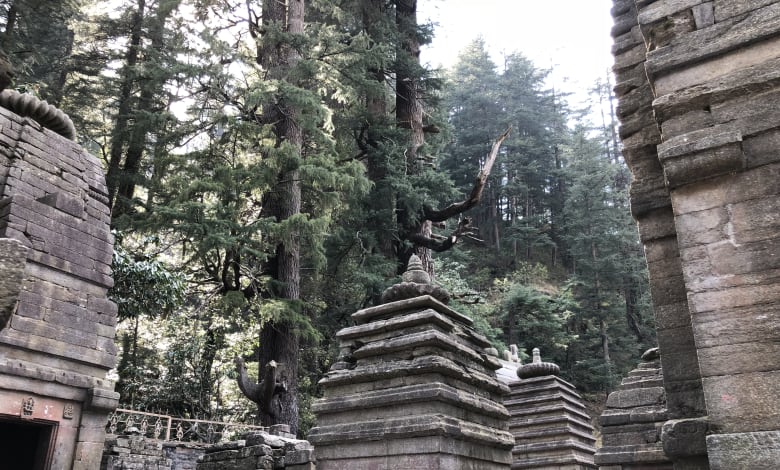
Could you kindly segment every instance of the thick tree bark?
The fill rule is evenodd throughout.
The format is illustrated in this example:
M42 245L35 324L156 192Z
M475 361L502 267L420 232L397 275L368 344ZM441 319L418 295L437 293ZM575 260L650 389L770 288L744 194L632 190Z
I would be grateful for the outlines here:
M260 335L260 360L262 365L274 361L279 365L281 381L284 385L284 391L275 397L271 405L260 411L263 424L289 424L292 432L296 434L298 427L298 368L300 339L291 318L281 318L269 322L264 325ZM303 35L305 5L303 0L263 2L262 28L250 27L250 32L258 41L257 61L271 79L285 80L301 58L296 49L284 42L266 42L256 36L275 24L282 24L290 35ZM264 270L275 281L272 296L289 302L288 309L300 309L300 249L299 236L294 233L286 237L286 241L277 245L274 255ZM277 177L277 183L264 202L264 213L279 222L301 213L301 186L298 168L282 171ZM276 103L264 111L263 122L273 123L277 146L290 146L300 155L303 145L303 133L297 121L300 111L280 94Z

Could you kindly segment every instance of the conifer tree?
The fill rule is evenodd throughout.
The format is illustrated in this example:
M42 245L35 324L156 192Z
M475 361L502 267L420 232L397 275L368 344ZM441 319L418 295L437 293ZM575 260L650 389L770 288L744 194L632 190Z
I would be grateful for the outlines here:
M3 29L0 35L0 49L5 52L15 69L15 83L21 90L31 92L52 104L59 105L63 97L63 88L73 65L71 59L74 43L74 23L80 15L81 10L87 2L83 0L53 0L49 1L31 0L2 0L0 4L0 25Z

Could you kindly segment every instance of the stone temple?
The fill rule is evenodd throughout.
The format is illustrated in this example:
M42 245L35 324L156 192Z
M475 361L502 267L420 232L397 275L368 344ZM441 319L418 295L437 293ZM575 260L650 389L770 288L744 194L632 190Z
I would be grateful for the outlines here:
M118 404L118 394L113 391L113 382L105 380L106 374L115 364L116 352L114 341L117 308L107 297L107 289L112 286L111 265L113 244L103 171L99 161L71 140L75 134L70 120L60 112L42 102L6 90L0 94L0 195L0 453L0 467L11 469L59 469L92 470L99 468L105 433L106 417ZM7 108L37 118L23 117Z
M632 172L631 203L648 261L659 349L666 417L659 425L660 445L675 469L780 469L780 328L780 54L780 2L769 0L615 0L613 34L620 131L626 160ZM636 450L648 443L639 439L623 441L623 459L611 454L596 455L604 470L644 468Z

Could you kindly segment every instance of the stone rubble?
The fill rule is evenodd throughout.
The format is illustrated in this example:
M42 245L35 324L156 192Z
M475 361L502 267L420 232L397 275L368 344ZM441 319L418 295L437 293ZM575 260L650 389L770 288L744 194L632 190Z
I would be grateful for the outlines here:
M313 447L308 441L296 439L286 432L277 429L271 429L272 434L261 432L249 432L240 440L221 443L207 448L198 461L197 470L315 470L316 466ZM284 425L288 432L290 427Z

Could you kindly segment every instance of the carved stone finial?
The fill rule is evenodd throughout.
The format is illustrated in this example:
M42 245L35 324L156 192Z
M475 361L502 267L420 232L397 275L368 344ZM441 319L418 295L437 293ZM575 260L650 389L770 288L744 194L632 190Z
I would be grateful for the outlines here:
M407 269L402 275L402 282L389 287L382 294L381 299L382 303L408 299L425 295L429 295L445 304L449 302L450 297L448 292L439 286L432 284L430 276L424 268L420 259L417 255L412 254L407 265Z
M535 364L541 363L540 351L539 348L535 348L532 350L532 354L533 360L531 361Z
M510 361L515 362L520 362L517 345L513 344L511 345L510 346Z
M541 359L539 348L534 348L532 352L533 357L533 361L532 363L520 366L517 370L517 374L519 378L524 379L535 377L551 375L557 375L560 371L560 367L554 363L544 362Z
M406 271L402 275L402 280L405 282L411 282L419 284L430 284L431 280L430 276L423 268L422 262L418 256L414 254L412 254L409 260Z

